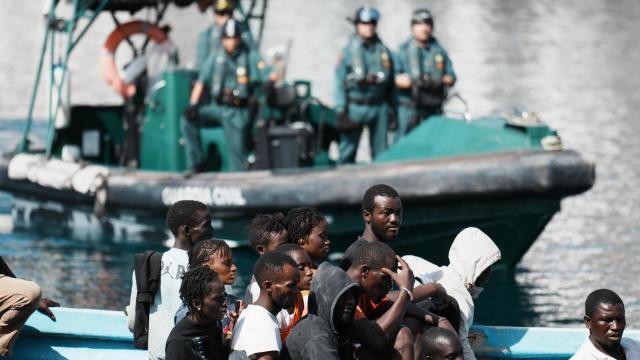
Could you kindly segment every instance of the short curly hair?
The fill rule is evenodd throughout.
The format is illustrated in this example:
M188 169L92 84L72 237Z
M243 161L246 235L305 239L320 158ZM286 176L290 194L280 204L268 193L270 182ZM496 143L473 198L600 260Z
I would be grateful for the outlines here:
M317 225L328 222L326 219L316 208L310 207L299 207L290 210L283 222L287 228L289 235L290 243L297 243L299 239L307 239Z
M216 272L207 267L201 266L195 266L197 267L190 268L183 276L182 282L179 290L180 298L184 304L186 304L190 311L196 311L192 305L192 301L195 300L202 302L204 298L209 292L209 283L214 282L222 282Z
M260 245L267 247L269 243L270 238L280 234L287 230L283 222L284 218L284 214L277 212L279 213L265 214L260 214L254 217L251 222L246 228L249 242L252 248L255 249Z
M280 278L285 265L290 265L297 269L297 264L288 254L273 251L273 252L266 253L259 258L255 264L253 273L258 283L261 288L264 281L267 280L275 281Z
M392 198L398 198L399 196L398 192L390 186L385 184L377 184L367 189L363 197L362 204L362 210L365 211L372 212L375 205L374 200L376 196L382 196Z
M205 211L208 212L208 208L204 203L193 200L182 200L173 204L169 209L166 216L166 224L174 236L178 236L178 230L181 225L186 225L190 227L193 227L197 225L198 215Z

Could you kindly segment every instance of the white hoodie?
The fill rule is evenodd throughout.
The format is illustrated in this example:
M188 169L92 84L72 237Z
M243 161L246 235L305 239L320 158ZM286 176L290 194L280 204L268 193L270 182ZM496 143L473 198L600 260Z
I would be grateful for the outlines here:
M430 277L445 288L449 296L453 297L458 302L461 317L459 329L459 337L463 346L463 356L465 360L476 360L468 339L469 329L473 323L474 313L474 299L483 289L474 286L475 281L482 272L501 258L500 251L491 239L479 229L471 227L461 231L454 240L449 251L449 265L438 268L433 264L423 259L413 256L407 256L403 258L416 275L429 273Z

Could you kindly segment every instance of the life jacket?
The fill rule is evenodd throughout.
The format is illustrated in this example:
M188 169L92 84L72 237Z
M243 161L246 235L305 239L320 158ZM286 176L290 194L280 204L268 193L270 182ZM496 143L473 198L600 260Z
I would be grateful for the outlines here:
M384 78L380 79L381 83L386 83L391 80L389 78L392 65L391 60L391 55L389 51L382 43L379 39L375 40L372 46L375 48L373 52L378 55L373 57L374 61L368 67L365 60L364 47L363 43L357 35L353 35L350 39L347 48L350 59L350 72L347 76L347 87L350 88L357 84L359 84L370 77L375 77L380 78L381 74Z
M148 250L143 253L136 254L134 258L134 269L137 288L134 327L133 333L134 337L134 344L135 348L148 349L149 316L150 308L154 301L155 296L160 286L160 280L162 264L162 253Z
M293 318L289 324L286 329L280 329L281 340L284 345L287 337L292 330L295 325L307 314L308 310L305 306L304 301L304 296L308 296L309 292L308 290L303 290L297 293L296 298L294 305L294 309Z
M239 55L228 55L222 46L218 46L215 50L213 67L214 66L211 82L211 94L214 99L219 99L225 87L225 83L227 72L229 67L235 67L236 84L233 87L235 97L241 98L245 99L249 97L249 90L250 76L256 76L249 73L249 52L242 46L238 49ZM234 62L232 57L238 59Z

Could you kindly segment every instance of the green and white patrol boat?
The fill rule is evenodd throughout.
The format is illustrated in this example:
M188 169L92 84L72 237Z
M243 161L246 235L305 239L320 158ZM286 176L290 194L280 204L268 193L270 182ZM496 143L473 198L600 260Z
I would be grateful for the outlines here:
M368 186L386 183L399 190L405 211L401 234L393 245L398 253L419 255L439 264L445 263L450 242L462 228L477 226L493 238L503 253L502 265L515 266L559 209L562 198L587 191L595 181L594 165L573 151L563 149L557 133L529 113L473 118L468 115L431 117L367 164L335 166L330 158L330 144L337 139L336 115L332 109L313 97L310 81L296 80L277 88L274 96L259 95L255 109L255 145L251 171L228 172L225 138L220 127L201 130L202 149L207 155L208 172L194 174L186 173L185 143L180 130L180 117L189 104L189 94L197 72L179 67L166 27L161 26L164 13L169 6L195 6L197 0L73 0L70 19L56 18L57 1L52 1L23 138L17 151L4 154L0 159L0 189L14 194L14 215L17 225L32 225L52 218L57 225L75 229L82 226L92 227L94 235L122 237L130 240L164 232L163 218L169 205L181 199L196 199L210 206L217 236L246 245L243 229L257 213L285 211L297 206L315 206L328 218L333 251L341 252L362 232L361 197ZM111 14L117 27L105 44L105 51L112 52L119 43L130 42L137 55L120 77L112 57L103 58L103 68L111 86L124 95L122 106L65 104L66 67L76 45L98 17ZM35 148L29 143L33 106L44 68L51 70L49 85L52 100L48 115L48 134L45 148ZM261 28L268 2L252 0L239 7L238 12ZM166 58L168 66L155 77L145 76L145 58L152 48ZM122 24L116 18L121 11L136 14L145 9L146 21L135 20ZM60 63L45 65L48 54L53 54L60 38L65 40ZM135 34L147 37L139 47L128 38Z

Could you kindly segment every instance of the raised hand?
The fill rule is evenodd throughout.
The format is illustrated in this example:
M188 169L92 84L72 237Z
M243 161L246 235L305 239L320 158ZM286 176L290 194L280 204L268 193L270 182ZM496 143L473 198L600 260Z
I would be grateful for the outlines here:
M396 256L399 263L399 269L401 272L397 273L392 271L387 268L382 268L381 271L388 275L397 285L400 288L405 288L411 291L413 290L414 280L414 275L408 264L400 257Z

